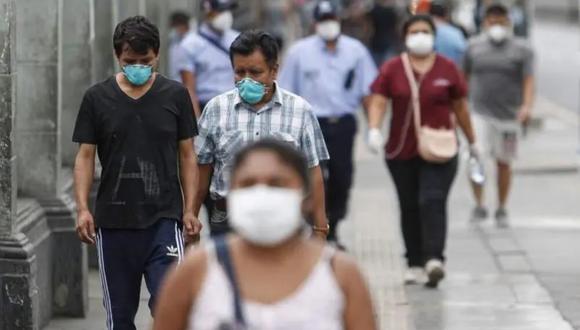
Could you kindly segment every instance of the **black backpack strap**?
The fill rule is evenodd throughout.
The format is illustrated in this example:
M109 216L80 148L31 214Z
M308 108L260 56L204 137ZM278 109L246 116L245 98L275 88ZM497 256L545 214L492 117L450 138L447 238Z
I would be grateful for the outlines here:
M198 31L199 36L201 37L208 42L218 49L223 52L224 52L228 57L230 53L228 49L221 44L216 40L212 38L212 37L201 31Z
M223 268L230 283L233 291L233 295L234 301L233 300L236 322L240 325L245 326L245 320L242 309L242 305L240 292L238 283L236 277L234 267L232 262L228 244L225 236L222 236L215 239L214 241L216 252L216 256L219 262Z

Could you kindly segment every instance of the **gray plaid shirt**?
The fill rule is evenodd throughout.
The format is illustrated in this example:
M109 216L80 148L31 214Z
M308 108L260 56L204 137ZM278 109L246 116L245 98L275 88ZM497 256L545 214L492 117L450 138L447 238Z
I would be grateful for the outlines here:
M259 110L254 110L246 103L242 101L236 89L220 95L214 98L207 104L199 121L199 134L195 141L199 164L214 164L214 169L210 192L213 199L226 198L229 186L229 176L234 156L246 144L268 137L288 142L303 152L311 168L318 166L321 160L328 160L329 156L320 127L309 103L302 98L296 95L284 90L276 84L276 92L270 102Z

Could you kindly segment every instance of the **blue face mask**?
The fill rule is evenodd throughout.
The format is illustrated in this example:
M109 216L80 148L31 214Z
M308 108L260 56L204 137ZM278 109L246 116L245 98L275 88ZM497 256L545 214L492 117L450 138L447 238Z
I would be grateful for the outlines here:
M262 100L266 92L266 87L265 85L250 78L244 78L236 83L236 86L239 92L241 98L246 102L252 105L256 104Z
M123 72L127 80L132 84L136 86L141 86L147 83L151 77L153 71L152 66L148 65L132 64L134 65L125 65L123 68Z

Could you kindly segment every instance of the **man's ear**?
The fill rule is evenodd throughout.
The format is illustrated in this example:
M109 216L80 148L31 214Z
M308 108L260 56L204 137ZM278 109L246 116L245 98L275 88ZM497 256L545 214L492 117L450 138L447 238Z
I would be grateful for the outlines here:
M277 78L278 73L279 71L279 67L280 67L278 63L276 63L272 68L273 80L276 80Z

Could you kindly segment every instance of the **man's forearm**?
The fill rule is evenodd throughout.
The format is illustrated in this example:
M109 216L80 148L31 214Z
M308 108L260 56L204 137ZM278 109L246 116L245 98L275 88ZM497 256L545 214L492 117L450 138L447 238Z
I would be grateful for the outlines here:
M210 180L213 169L211 165L198 165L198 172L199 178L195 196L194 203L194 215L198 216L201 209L202 204L206 197L209 189L210 184Z
M94 159L89 159L81 157L77 157L75 162L74 175L74 179L75 195L77 211L85 211L89 210L88 202L91 188L94 177Z
M535 97L535 81L533 76L530 76L525 78L524 82L523 95L523 106L529 109L530 111L533 106L534 101Z
M326 227L328 223L325 206L325 199L324 182L321 168L318 166L311 169L311 175L313 182L313 193L314 211L313 218L314 224L318 227Z
M184 196L184 212L195 212L194 203L195 205L195 196L198 184L199 178L199 174L197 164L197 159L194 152L190 155L182 156L180 160L180 176L182 188Z

